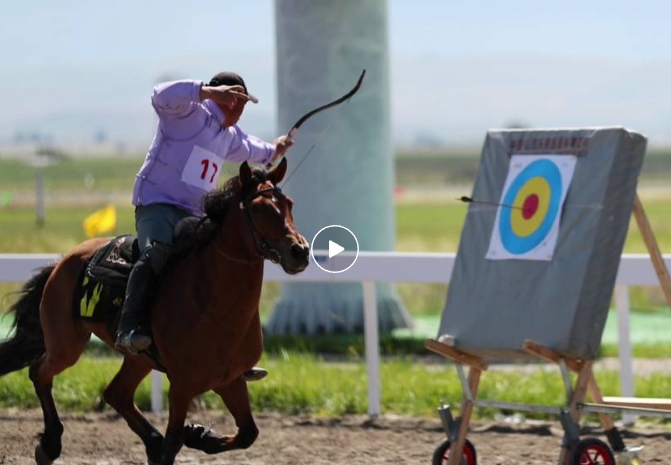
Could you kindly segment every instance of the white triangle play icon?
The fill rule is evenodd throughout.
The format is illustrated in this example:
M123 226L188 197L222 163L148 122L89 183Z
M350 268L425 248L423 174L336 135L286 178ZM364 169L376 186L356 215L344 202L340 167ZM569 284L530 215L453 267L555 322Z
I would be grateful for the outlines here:
M330 258L344 251L345 249L341 246L333 241L329 240L329 258Z

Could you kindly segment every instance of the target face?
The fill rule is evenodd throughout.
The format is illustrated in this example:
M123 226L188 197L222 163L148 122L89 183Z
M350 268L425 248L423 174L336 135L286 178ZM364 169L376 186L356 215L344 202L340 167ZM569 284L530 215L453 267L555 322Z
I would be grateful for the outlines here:
M562 207L572 179L577 157L569 155L513 155L511 159L508 173L497 214L488 252L485 258L492 259L512 259L551 260L556 244Z

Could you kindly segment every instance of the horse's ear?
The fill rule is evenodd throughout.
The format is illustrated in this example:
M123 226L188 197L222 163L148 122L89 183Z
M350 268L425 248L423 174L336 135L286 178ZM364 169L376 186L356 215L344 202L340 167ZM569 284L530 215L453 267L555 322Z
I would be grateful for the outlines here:
M279 164L276 168L272 170L269 177L275 186L280 183L286 174L288 164L286 158L283 158Z
M252 177L252 173L251 169L248 164L245 160L240 166L239 171L239 177L242 187L246 185L251 181Z

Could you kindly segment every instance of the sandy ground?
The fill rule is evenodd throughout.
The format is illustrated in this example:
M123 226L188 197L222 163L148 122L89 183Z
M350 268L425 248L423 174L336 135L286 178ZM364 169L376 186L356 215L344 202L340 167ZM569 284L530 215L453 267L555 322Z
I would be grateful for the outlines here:
M288 465L422 464L430 464L434 450L445 438L438 419L383 416L372 421L365 416L350 416L337 419L321 419L303 416L284 416L277 414L258 414L257 418L261 434L251 449L211 456L184 448L177 457L178 464L207 464ZM90 465L146 464L143 445L115 413L97 414L64 414L62 418L65 426L63 455L55 464ZM475 445L480 465L531 465L557 463L563 433L558 423L534 423L514 424L498 422L473 424L469 438ZM41 412L37 411L0 411L0 465L33 465L33 452L37 434L42 428ZM638 426L624 431L626 446L645 445L641 457L644 464L671 464L671 428ZM233 421L226 412L205 411L192 414L190 420L212 426L219 433L229 434L234 431ZM150 417L162 429L167 421L164 414ZM600 429L585 429L583 437L600 436Z

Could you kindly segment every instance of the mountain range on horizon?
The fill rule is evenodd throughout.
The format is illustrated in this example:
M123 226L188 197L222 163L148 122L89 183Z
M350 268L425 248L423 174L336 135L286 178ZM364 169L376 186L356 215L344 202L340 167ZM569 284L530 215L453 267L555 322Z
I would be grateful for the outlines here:
M651 146L671 146L671 60L642 62L588 57L511 56L507 57L413 57L392 57L390 69L390 90L392 142L396 145L440 146L445 145L480 146L487 129L515 126L532 127L569 127L624 126L647 135ZM57 145L94 144L101 141L135 147L149 146L157 121L148 97L154 82L170 77L205 76L209 67L195 58L181 70L167 72L157 63L117 63L89 68L64 64L48 83L26 77L18 87L8 75L0 76L0 94L8 111L0 114L0 145L13 145L43 139ZM287 129L278 130L275 113L276 97L274 64L264 56L246 56L250 66L240 65L248 85L262 102L245 112L240 124L247 131L269 141ZM45 72L46 65L33 65L26 73L38 77ZM105 93L96 92L94 83L106 80ZM49 95L39 101L26 100L25 95Z

